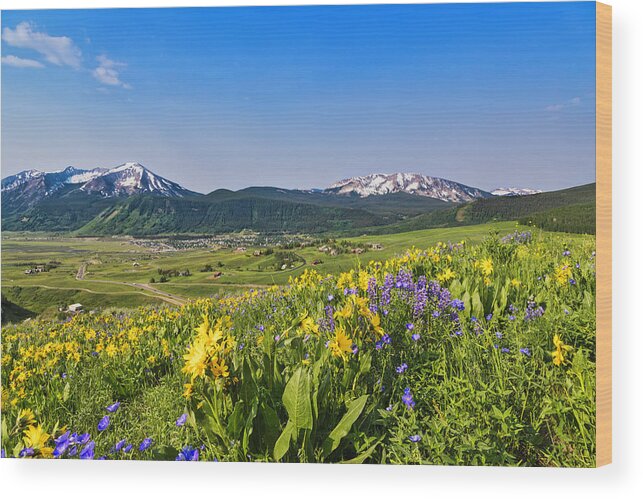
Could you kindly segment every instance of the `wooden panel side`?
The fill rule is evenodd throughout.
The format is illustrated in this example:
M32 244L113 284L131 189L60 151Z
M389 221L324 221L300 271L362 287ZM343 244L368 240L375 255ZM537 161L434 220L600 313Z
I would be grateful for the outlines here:
M612 260L612 75L612 6L596 3L596 148L597 250L596 254L597 276L597 340L596 344L597 384L597 446L596 465L600 466L611 463L612 459Z

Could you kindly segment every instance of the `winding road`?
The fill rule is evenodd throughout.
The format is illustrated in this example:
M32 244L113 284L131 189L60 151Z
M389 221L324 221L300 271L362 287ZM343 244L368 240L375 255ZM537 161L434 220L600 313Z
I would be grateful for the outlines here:
M82 264L79 268L75 278L78 280L83 280L87 282L91 282L111 284L118 284L132 287L153 293L156 297L165 301L168 303L179 306L185 304L188 300L182 297L159 290L147 284L119 281L92 279L85 279L86 268L87 264Z

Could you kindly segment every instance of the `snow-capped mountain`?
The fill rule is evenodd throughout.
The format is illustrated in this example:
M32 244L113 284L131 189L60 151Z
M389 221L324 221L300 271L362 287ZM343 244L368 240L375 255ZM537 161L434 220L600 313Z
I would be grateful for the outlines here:
M183 197L194 193L182 187L178 184L155 174L137 162L129 162L104 172L81 185L80 190L90 193L97 193L105 197L124 196L146 193L169 197Z
M479 198L490 197L491 193L442 178L432 177L416 173L394 173L392 174L373 174L345 179L331 185L325 192L330 193L348 195L356 195L363 197L401 192L429 197L448 202L467 202Z
M537 194L544 191L534 189L526 188L520 188L510 187L508 188L502 187L491 191L491 194L495 196L523 196Z
M90 170L79 169L70 166L64 169L51 172L44 172L31 169L2 179L2 209L8 213L14 213L29 209L45 199L77 193L84 193L98 195L102 197L118 197L144 193L170 197L182 197L195 194L177 184L155 174L138 163L130 162L111 169L97 168Z

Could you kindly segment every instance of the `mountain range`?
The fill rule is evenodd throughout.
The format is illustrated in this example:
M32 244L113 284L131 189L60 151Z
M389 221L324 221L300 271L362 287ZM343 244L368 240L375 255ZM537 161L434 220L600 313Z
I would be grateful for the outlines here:
M75 231L79 234L120 234L143 235L183 232L188 233L227 232L248 229L266 232L310 232L361 231L369 227L395 226L434 212L441 214L454 207L500 198L532 197L537 191L529 189L505 188L490 192L449 180L414 173L373 174L341 180L322 190L301 190L272 187L250 187L236 191L219 189L207 194L196 193L156 174L138 163L128 162L111 169L97 168L86 170L70 167L52 172L29 170L2 179L2 225L4 230L22 230Z

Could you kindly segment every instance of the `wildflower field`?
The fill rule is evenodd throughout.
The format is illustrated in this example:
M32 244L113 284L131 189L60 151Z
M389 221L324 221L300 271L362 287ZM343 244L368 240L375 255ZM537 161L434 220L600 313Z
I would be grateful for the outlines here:
M177 308L145 308L126 313L79 314L67 322L33 321L2 328L2 455L31 458L136 459L482 465L595 466L595 237L518 231L503 237L491 235L478 245L442 243L427 249L412 248L396 257L336 275L322 275L310 269L285 286L253 290L241 295L196 300Z

